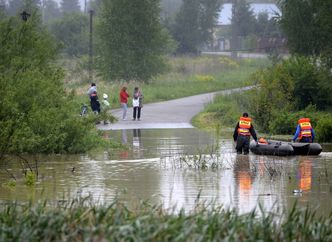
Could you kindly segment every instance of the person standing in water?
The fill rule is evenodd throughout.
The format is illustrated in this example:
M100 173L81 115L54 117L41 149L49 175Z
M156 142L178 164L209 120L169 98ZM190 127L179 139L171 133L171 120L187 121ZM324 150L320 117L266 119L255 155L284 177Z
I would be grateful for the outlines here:
M234 130L233 137L235 143L236 141L236 148L237 154L242 154L242 150L246 156L249 152L249 148L250 138L250 134L256 142L257 144L257 138L255 130L252 124L252 119L250 118L249 117L248 113L243 113L243 114L236 126Z

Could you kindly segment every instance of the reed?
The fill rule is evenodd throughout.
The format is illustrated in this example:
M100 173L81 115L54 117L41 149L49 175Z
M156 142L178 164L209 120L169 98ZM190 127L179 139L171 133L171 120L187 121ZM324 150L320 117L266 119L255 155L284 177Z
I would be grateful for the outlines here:
M221 206L208 207L204 205L196 206L194 210L187 212L183 210L178 211L166 210L160 205L152 205L147 202L142 202L133 209L116 200L112 203L107 205L99 205L91 203L88 199L78 199L54 204L46 202L35 204L19 204L14 202L0 205L0 241L7 241L332 241L332 215L317 216L314 210L308 208L302 209L295 205L292 209L276 213L263 211L260 207L247 214L240 215L235 210L225 209Z

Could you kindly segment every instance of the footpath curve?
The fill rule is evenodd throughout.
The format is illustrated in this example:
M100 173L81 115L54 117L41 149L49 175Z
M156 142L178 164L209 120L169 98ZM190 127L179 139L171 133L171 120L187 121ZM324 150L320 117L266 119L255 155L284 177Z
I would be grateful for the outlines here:
M214 95L226 95L251 89L252 85L248 87L236 88L209 93L196 95L172 100L148 104L145 103L141 111L141 121L132 121L132 108L128 108L127 115L127 120L123 121L122 118L122 109L114 109L110 111L119 121L115 123L105 125L101 124L97 125L98 130L111 130L134 129L143 129L184 128L194 128L191 124L191 119L197 114L203 110L205 105L213 101Z

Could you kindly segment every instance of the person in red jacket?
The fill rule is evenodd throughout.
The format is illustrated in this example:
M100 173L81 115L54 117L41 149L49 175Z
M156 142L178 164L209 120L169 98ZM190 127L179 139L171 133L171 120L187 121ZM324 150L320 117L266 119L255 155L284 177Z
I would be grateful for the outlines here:
M252 120L248 117L248 113L243 113L243 114L236 126L234 131L233 138L236 143L236 150L238 154L242 154L242 150L245 155L249 153L250 134L253 137L257 144L257 138L255 130L252 124Z
M122 88L119 95L120 97L120 101L121 107L123 111L122 119L125 120L126 120L127 116L127 110L128 106L127 106L129 95L127 92L127 87L122 87Z

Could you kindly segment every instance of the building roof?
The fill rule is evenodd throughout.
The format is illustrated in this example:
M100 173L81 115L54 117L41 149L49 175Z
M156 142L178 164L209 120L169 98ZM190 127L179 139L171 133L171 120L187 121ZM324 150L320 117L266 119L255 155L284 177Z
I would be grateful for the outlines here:
M264 3L251 3L250 6L253 12L256 16L256 17L261 13L267 13L269 19L277 15L282 13L276 4ZM221 10L219 13L218 21L218 25L229 25L231 24L232 12L232 3L222 4Z

